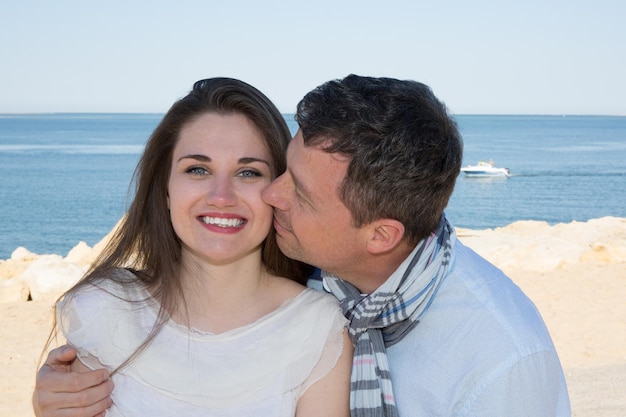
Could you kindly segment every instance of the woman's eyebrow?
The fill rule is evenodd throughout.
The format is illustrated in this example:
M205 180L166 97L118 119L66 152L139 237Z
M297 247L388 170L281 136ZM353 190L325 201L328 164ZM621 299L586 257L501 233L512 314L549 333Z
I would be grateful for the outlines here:
M179 162L185 159L192 159L197 160L203 162L211 162L212 158L208 156L200 154L191 154L189 155L185 155L179 158L176 162ZM261 158L251 157L243 157L238 160L238 163L243 164L247 164L251 163L258 162L265 164L271 168L271 164L266 160Z
M199 154L192 154L188 155L185 155L181 157L176 161L179 162L185 159L192 159L204 162L211 162L212 160L211 158L205 155Z

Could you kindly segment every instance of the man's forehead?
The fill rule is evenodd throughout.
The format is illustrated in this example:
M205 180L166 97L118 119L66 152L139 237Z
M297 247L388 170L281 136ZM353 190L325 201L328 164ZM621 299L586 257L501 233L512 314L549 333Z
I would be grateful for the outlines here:
M314 168L314 164L310 164L307 162L311 160L313 149L304 145L301 135L297 134L289 143L287 151L287 170L297 177L307 174L302 171L309 171Z
M316 149L316 147L310 146L305 146L304 143L303 136L299 130L288 145L287 154L288 164L290 159L296 159L300 165L305 161L311 158L312 155Z
M290 154L298 157L299 161L311 159L313 157L320 158L328 158L329 161L338 162L342 164L346 164L350 162L350 157L346 155L336 152L328 152L324 149L328 146L332 145L333 140L331 138L319 140L316 140L316 145L305 145L301 131L299 130L288 145L288 156Z

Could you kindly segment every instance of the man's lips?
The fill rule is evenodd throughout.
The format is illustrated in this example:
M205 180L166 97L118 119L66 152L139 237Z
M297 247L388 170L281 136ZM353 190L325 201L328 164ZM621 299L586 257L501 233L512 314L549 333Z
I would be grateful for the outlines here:
M274 227L279 234L281 231L286 232L291 232L291 229L284 226L285 223L283 219L281 222L281 218L275 214L274 217L274 222L273 220Z

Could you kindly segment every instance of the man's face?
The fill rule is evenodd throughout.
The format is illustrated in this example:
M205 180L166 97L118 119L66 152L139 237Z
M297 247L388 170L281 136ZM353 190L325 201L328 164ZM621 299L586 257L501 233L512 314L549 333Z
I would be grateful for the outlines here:
M275 207L274 216L274 224L277 234L277 242L280 248L287 256L313 265L342 277L347 278L359 262L359 254L366 248L362 230L352 226L352 217L349 210L340 199L338 190L347 170L349 160L339 154L328 153L317 147L305 147L302 134L299 130L289 145L287 153L287 170L263 191L262 198L266 203Z

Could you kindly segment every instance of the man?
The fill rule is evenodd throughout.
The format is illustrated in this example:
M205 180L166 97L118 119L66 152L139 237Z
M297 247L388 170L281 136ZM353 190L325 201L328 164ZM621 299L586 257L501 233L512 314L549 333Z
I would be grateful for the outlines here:
M350 322L350 335L355 346L351 390L352 416L567 416L571 414L565 381L558 357L544 323L531 301L499 270L459 242L444 213L462 163L462 142L454 121L428 87L417 82L353 76L329 82L308 93L299 104L296 118L300 127L287 152L288 169L265 190L263 200L275 207L275 225L279 247L289 256L314 265L323 270L324 288L338 297ZM44 367L41 371L34 403L62 403L69 407L91 404L89 411L102 411L110 385L104 372L71 377ZM56 380L63 388L75 383L74 391L90 386L82 395L68 393L51 395L50 386ZM73 350L48 358L52 366L62 366L62 360L72 360Z

